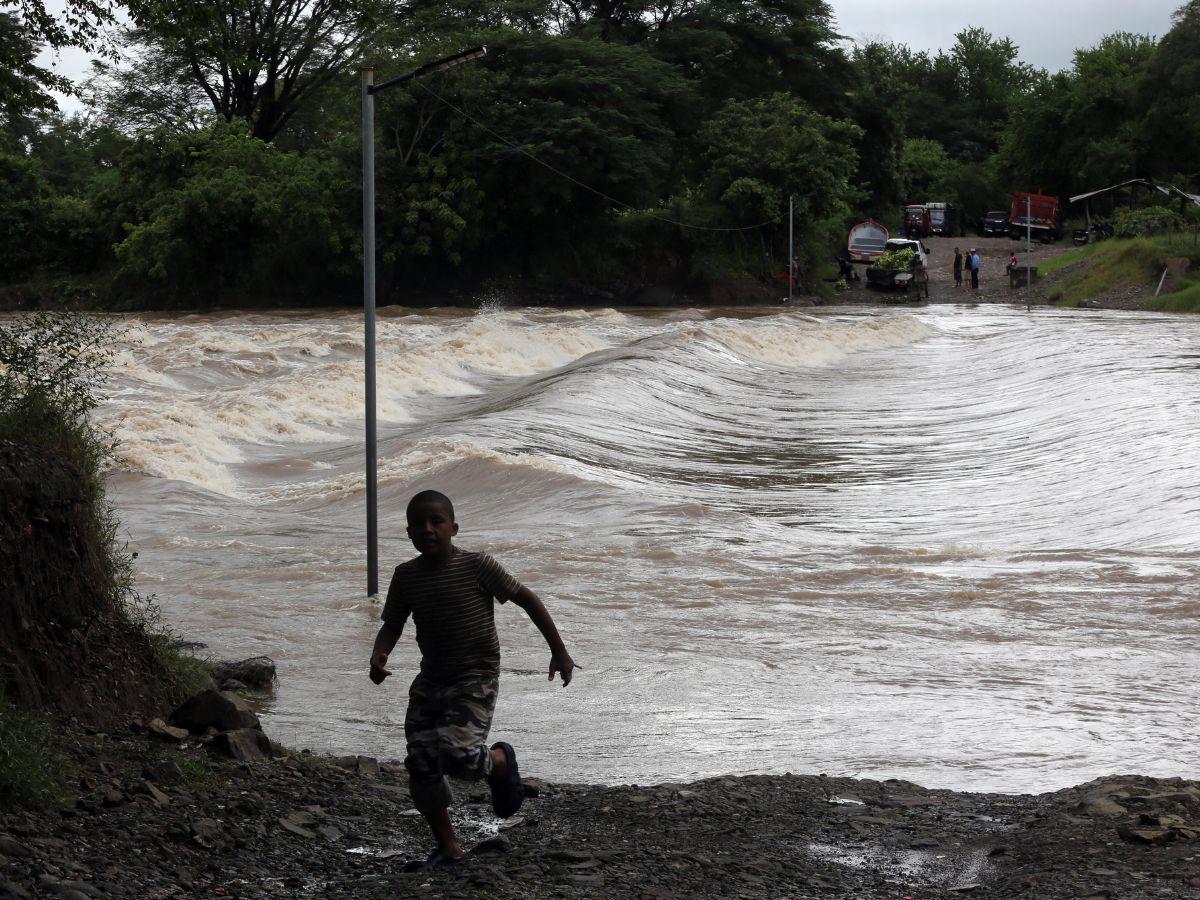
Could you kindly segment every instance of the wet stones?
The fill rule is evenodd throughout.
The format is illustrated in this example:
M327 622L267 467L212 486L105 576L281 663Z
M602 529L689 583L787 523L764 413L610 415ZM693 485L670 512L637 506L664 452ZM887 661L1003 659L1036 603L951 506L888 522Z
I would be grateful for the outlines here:
M258 728L248 727L219 733L212 738L210 749L243 763L261 763L271 759L273 750L270 739Z
M276 667L273 660L265 655L238 661L229 661L219 662L214 666L213 677L222 690L250 689L259 691L272 690L276 677Z
M219 732L261 727L257 717L245 700L232 693L213 690L206 690L186 700L170 714L169 720L171 724L195 734L202 734L210 727Z
M169 725L161 718L154 718L146 726L148 732L156 737L169 741L178 742L188 739L190 733L187 728L176 727Z

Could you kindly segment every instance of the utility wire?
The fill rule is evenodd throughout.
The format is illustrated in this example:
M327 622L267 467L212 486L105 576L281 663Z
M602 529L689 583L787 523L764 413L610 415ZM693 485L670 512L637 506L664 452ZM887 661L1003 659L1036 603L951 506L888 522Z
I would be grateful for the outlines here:
M419 80L415 83L449 108L490 134L505 145L566 180L589 192L631 212L641 213L653 219L687 229L712 232L740 232L753 230L779 222L785 218L784 214L754 225L735 227L704 226L691 224L676 220L634 207L585 183L539 158L529 151L500 134L490 127L437 93L424 82Z

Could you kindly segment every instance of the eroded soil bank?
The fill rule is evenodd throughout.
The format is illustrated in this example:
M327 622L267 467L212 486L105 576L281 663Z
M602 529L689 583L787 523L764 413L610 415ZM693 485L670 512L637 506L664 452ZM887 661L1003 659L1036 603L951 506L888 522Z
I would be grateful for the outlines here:
M402 862L427 852L426 826L411 808L402 766L360 758L334 760L293 753L253 766L209 757L196 738L177 743L154 738L137 722L130 729L101 734L65 731L61 742L84 771L77 789L58 809L0 816L0 897L356 897L639 897L945 898L1200 898L1200 782L1116 776L1040 797L927 790L911 783L799 775L715 779L684 785L598 787L542 784L517 816L502 824L492 817L485 789L459 785L455 818L466 847L485 845L454 870L405 875Z

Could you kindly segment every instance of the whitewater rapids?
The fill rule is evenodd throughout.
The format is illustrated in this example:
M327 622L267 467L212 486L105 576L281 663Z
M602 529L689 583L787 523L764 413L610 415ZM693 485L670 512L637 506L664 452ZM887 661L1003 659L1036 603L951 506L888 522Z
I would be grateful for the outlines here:
M415 490L434 486L455 499L462 547L487 549L545 599L582 670L568 690L545 683L545 644L515 607L497 611L504 659L494 735L522 749L522 771L561 781L648 783L731 773L810 772L909 779L929 786L992 791L1051 790L1114 772L1199 777L1200 648L1200 320L1162 315L946 306L916 310L726 311L383 310L379 325L380 511L382 574L414 553L404 536L404 503ZM391 659L397 675L380 688L367 681L366 662L381 605L365 596L361 315L347 311L144 316L127 320L98 421L122 442L110 489L137 561L139 590L156 596L171 627L223 658L268 654L279 662L279 693L263 714L265 729L287 746L402 758L405 692L418 655L408 633Z

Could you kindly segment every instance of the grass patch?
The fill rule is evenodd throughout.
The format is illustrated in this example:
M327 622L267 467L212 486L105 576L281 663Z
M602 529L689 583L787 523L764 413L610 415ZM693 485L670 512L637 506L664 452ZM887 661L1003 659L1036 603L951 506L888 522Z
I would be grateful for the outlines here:
M1037 272L1039 277L1044 277L1087 259L1094 255L1107 245L1101 243L1095 243L1082 246L1037 264Z
M54 748L54 729L49 718L14 706L8 702L0 689L0 810L50 805L63 797L63 784L60 780L69 769L66 758Z
M1076 307L1084 300L1125 288L1148 285L1161 273L1161 262L1165 254L1158 239L1144 238L1128 240L1111 240L1080 248L1049 262L1060 263L1049 271L1061 270L1075 262L1083 261L1087 264L1064 273L1060 281L1048 292L1048 299L1062 307ZM1039 265L1039 274L1046 274L1051 263Z
M1200 313L1200 277L1192 276L1182 280L1180 288L1174 292L1156 297L1148 298L1145 304L1146 309L1155 311L1177 313Z

